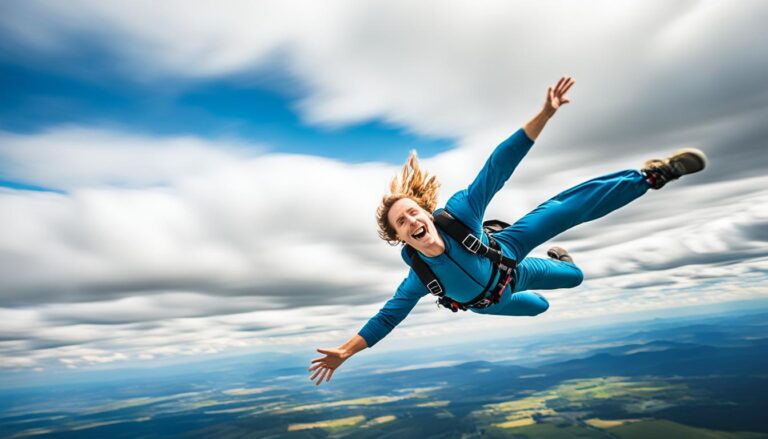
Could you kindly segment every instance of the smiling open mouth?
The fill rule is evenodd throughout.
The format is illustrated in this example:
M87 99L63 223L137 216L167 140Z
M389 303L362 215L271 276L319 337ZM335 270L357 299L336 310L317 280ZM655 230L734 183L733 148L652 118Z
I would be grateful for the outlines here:
M411 235L414 239L419 240L425 236L427 232L426 233L426 228L423 226L422 226L418 229Z

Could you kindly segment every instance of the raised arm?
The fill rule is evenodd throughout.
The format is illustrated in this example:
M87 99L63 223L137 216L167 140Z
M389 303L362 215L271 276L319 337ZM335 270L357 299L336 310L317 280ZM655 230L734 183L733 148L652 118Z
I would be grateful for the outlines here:
M574 83L570 77L562 77L554 87L549 87L544 105L536 115L520 129L499 145L495 149L471 184L465 189L454 194L446 204L446 209L455 215L479 235L485 210L494 195L500 190L529 150L547 122L555 113L560 106L570 101L564 96Z
M387 301L375 316L371 318L359 332L342 345L336 348L320 348L316 350L320 353L325 354L325 357L320 357L312 360L313 366L308 369L315 372L309 379L314 380L319 377L316 383L317 386L324 380L329 381L336 368L353 355L366 348L372 347L392 331L410 312L424 295L429 293L411 270L408 277L401 283L393 297Z
M540 112L527 122L523 128L526 134L531 140L535 141L543 129L547 121L553 116L560 106L571 102L565 95L575 82L571 77L562 77L558 82L555 87L549 87L547 93L544 105Z

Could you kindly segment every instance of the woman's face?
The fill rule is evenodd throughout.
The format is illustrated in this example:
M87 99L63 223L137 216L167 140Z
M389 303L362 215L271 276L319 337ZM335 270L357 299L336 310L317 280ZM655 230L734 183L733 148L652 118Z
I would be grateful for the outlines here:
M407 244L422 252L438 241L439 237L435 228L433 216L416 203L415 201L409 198L402 198L393 204L388 213L388 220L396 232L396 236L398 240L403 241Z

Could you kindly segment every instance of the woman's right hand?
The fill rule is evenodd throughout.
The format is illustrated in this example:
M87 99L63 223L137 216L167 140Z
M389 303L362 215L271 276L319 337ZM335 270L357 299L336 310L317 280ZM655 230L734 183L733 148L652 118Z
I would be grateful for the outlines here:
M307 370L310 371L316 370L314 374L310 377L310 380L314 380L319 375L316 385L320 385L324 378L326 382L328 382L336 369L348 358L352 355L343 350L336 348L319 348L316 350L320 353L325 354L325 356L311 360L314 365Z

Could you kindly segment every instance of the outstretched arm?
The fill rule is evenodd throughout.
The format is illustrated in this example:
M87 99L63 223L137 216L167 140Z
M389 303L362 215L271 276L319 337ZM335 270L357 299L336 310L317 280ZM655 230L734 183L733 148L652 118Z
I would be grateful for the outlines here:
M553 116L560 106L571 102L565 95L575 82L571 77L561 77L555 87L549 87L544 105L540 112L524 125L523 129L530 139L535 141L543 129L548 120Z
M362 350L373 346L390 332L406 317L422 297L428 293L411 269L408 277L401 284L395 294L373 318L355 335L342 345L336 348L320 348L316 350L326 356L313 359L309 371L316 371L309 379L314 380L318 377L316 385L329 381L336 368L353 355Z

